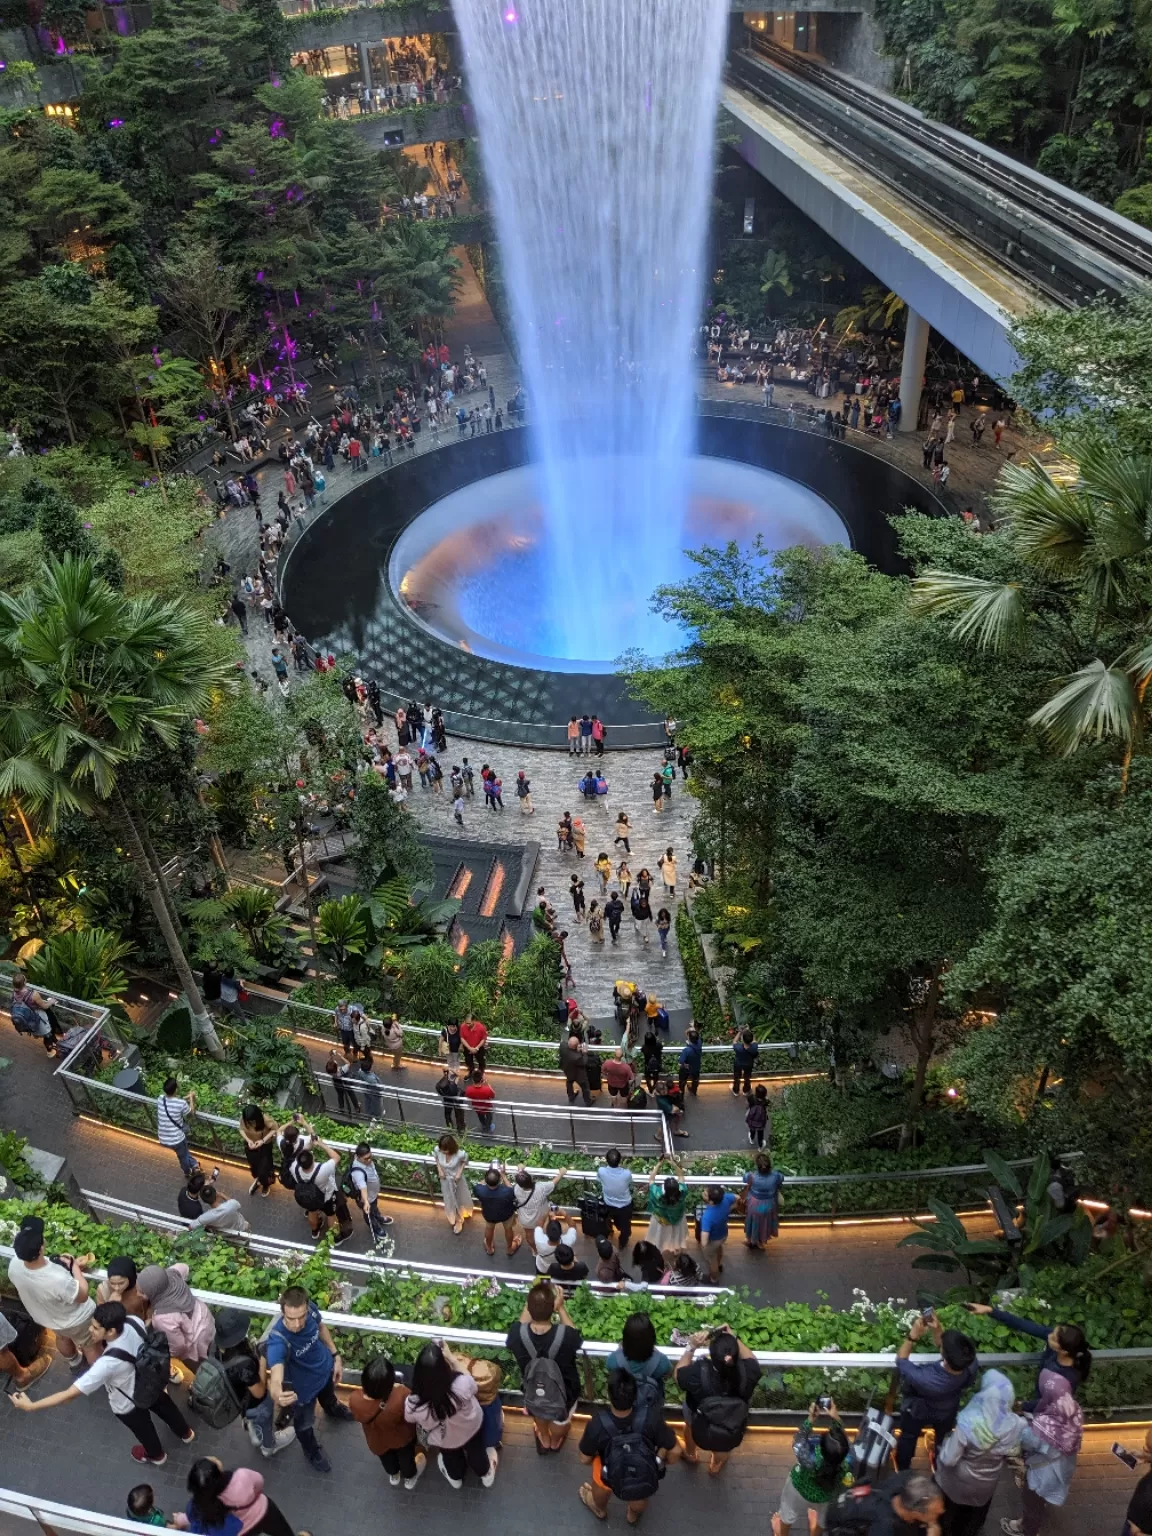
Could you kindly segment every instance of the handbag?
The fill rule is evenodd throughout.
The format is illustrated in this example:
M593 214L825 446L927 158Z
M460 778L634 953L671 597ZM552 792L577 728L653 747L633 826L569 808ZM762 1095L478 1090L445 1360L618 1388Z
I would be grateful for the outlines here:
M449 1048L446 1036L441 1033L437 1046L437 1054L439 1058L446 1059L449 1054Z

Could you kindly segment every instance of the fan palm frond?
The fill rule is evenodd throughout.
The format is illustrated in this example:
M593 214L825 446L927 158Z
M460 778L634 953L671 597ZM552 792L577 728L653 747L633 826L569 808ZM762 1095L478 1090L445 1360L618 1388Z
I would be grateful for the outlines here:
M1026 616L1021 590L1017 584L995 582L951 572L930 569L917 577L912 584L912 612L927 616L934 615L955 616L950 631L955 638L974 642L980 649L1003 653L1019 646L1024 638Z
M1142 721L1138 691L1129 673L1120 666L1108 666L1098 658L1065 680L1054 696L1031 716L1029 723L1044 732L1053 745L1065 755L1070 755L1085 743L1116 739L1128 745L1142 733Z

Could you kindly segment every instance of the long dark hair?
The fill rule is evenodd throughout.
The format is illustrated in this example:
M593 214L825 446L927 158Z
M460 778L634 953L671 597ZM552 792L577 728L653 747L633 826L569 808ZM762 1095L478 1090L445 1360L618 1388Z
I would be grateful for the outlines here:
M718 1379L722 1391L734 1395L739 1395L741 1380L739 1365L739 1346L735 1336L727 1332L723 1332L716 1335L711 1341L709 1347L709 1359Z
M204 1457L193 1463L187 1478L187 1487L191 1497L191 1501L202 1524L209 1529L222 1527L232 1511L223 1503L220 1496L227 1486L231 1475L216 1464L214 1460Z
M633 1267L640 1272L641 1279L650 1284L660 1284L665 1268L662 1254L656 1246L646 1241L640 1241L633 1248L632 1259Z
M413 1367L411 1393L418 1403L429 1408L440 1423L455 1415L461 1405L452 1390L457 1373L445 1357L439 1346L429 1342L420 1352Z
M1060 1348L1072 1357L1073 1363L1079 1374L1081 1383L1087 1380L1092 1366L1092 1356L1088 1346L1086 1335L1078 1325L1070 1324L1062 1324L1057 1327Z
M814 1474L816 1480L823 1489L838 1487L842 1466L850 1451L850 1445L843 1427L838 1423L834 1423L826 1432L819 1437L822 1464L820 1470Z

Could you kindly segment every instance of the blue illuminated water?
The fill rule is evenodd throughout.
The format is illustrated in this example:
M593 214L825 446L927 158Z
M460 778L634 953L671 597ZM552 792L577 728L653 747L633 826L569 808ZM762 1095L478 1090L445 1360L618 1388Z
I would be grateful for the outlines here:
M492 660L559 671L610 672L620 649L614 634L627 633L633 644L655 655L678 648L687 637L672 624L649 610L647 582L635 580L623 595L614 632L606 630L603 608L581 577L589 541L581 545L572 580L559 603L553 599L548 576L554 561L552 519L543 502L543 481L537 466L524 466L487 477L451 493L429 507L405 528L390 552L388 581L418 622L452 644ZM696 456L683 466L686 507L681 543L689 548L737 546L746 553L760 552L766 561L774 551L803 545L812 549L851 542L838 512L814 490L765 469L726 459ZM684 580L699 572L678 543L663 553L670 580ZM610 468L626 484L636 467L620 463Z
M591 631L597 656L610 658L641 642L635 623L653 589L679 571L688 503L686 466L695 449L695 390L691 343L701 306L716 113L728 3L720 0L454 0L521 361L548 536L526 578L544 585L549 651L559 658L587 657Z

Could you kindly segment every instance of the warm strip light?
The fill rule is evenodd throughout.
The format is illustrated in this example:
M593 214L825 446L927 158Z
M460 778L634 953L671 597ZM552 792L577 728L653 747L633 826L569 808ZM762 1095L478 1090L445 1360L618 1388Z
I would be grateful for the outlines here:
M497 860L493 868L481 900L480 909L480 915L487 917L493 916L504 887L505 879L505 868L502 861Z
M463 931L458 931L453 944L456 953L462 957L470 943L470 935Z
M454 899L461 899L469 887L472 879L472 870L465 866L461 866L448 889L447 896Z

